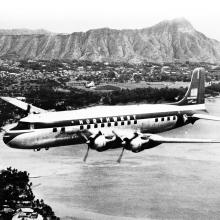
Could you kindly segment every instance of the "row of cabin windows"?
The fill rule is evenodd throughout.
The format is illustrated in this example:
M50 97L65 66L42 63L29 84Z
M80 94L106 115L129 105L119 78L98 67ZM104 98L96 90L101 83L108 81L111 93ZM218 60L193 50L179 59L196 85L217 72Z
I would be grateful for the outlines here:
M80 125L80 130L83 130L84 128L89 129L91 128L91 126L89 123L88 126L87 124L85 128L84 125ZM120 125L124 126L125 124L125 122L123 121L119 122L114 122L114 126L118 126L120 122ZM167 121L169 121L173 119L174 120L176 120L176 116L170 116L166 117L167 119ZM109 122L107 124L106 123L107 127L109 127L113 126L113 124ZM65 127L62 127L61 129L61 133L64 133L65 131ZM94 124L94 126L93 124L94 128L98 128L98 124ZM53 128L53 132L57 132L57 128ZM159 120L159 118L155 118L155 122L158 122ZM131 123L131 121L127 121L127 125L130 125ZM102 123L101 124L102 129L104 126L105 128L105 124L103 123ZM162 116L161 121L165 121L165 118L163 117ZM134 120L134 124L137 124L137 120Z
M65 131L65 127L62 127L61 129L61 133L64 133ZM90 129L91 127L91 126L89 123L87 126L86 124L86 129ZM84 125L80 125L80 130L83 130L84 129ZM109 127L113 126L110 122L108 124L107 122L107 127ZM114 122L114 126L117 126L120 124L118 122ZM53 128L53 132L57 132L58 130L57 128ZM98 128L98 124L94 124L94 128ZM130 125L131 123L131 121L127 121L127 125ZM125 125L125 122L123 121L122 120L121 125ZM103 123L102 122L101 127L105 127L105 124ZM137 120L134 120L134 124L137 124Z
M169 121L173 119L174 120L176 120L176 116L170 116L166 117L167 119L167 121ZM155 122L159 122L159 118L155 118ZM162 116L161 121L165 121L165 118L163 117Z
M122 121L120 122L114 122L114 124L113 124L109 122L105 125L104 123L101 123L101 126L102 128L106 126L108 127L122 125L122 126L126 125L126 122ZM85 128L87 129L90 129L91 127L91 125L89 124L88 125L87 124ZM83 130L84 129L84 125L81 125L80 128L80 130ZM94 126L93 124L94 128L98 128L98 124L94 124ZM131 125L131 121L127 121L127 125ZM135 121L132 123L137 124L137 120L133 120Z

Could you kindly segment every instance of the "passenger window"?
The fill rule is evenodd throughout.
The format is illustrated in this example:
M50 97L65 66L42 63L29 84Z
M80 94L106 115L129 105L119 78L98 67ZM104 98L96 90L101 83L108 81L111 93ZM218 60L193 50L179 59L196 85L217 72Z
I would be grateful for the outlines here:
M121 125L124 125L124 122L122 120Z
M103 124L102 122L101 127L104 127L104 123Z
M107 125L108 125L109 128L111 125L110 121Z
M80 130L83 130L84 129L83 125L80 125Z
M98 128L98 124L94 124L94 128Z
M158 118L155 118L155 122L158 122Z
M65 127L62 127L61 129L61 133L64 133L65 131Z
M90 123L88 126L87 124L87 129L90 129L91 128Z
M173 116L173 120L176 120L176 116Z
M164 118L161 118L161 121L164 121Z
M115 122L114 125L117 126L118 126L118 122Z
M168 121L170 121L170 117L168 115L167 120Z
M53 132L57 132L57 128L53 128Z
M132 123L129 121L126 123L129 125Z
M134 120L134 124L137 124L137 120Z

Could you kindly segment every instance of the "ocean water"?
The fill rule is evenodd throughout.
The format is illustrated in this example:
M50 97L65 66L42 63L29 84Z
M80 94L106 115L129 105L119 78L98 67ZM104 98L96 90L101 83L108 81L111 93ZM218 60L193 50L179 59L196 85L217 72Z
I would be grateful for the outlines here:
M220 219L220 144L163 144L155 148L136 154L126 151L123 156L121 164L117 164L116 161L120 153L120 149L100 153L95 151L90 151L89 156L86 163L81 162L86 151L86 145L80 145L56 148L47 151L43 150L39 152L11 149L6 146L0 140L0 170L10 166L14 167L20 170L27 170L30 174L33 185L33 190L36 197L42 199L51 206L57 215L64 219L112 219ZM188 126L164 133L162 134L165 136L189 138L211 138L220 139L220 122L204 121L200 120L193 125ZM207 108L210 114L220 116L220 98L206 100Z

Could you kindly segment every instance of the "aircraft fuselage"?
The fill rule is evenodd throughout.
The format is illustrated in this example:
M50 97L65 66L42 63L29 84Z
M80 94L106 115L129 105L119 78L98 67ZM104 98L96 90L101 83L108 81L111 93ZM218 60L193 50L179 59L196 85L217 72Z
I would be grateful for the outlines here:
M135 131L143 133L158 133L176 128L194 122L190 121L190 116L196 111L205 109L205 104L179 106L166 104L140 104L142 105L114 106L99 106L78 110L58 112L48 112L37 115L32 114L20 120L17 126L8 131L3 137L4 143L13 148L26 149L37 149L46 148L85 143L85 139L78 133L83 133L91 135L100 132L111 139L114 135L113 131L117 131L128 134L131 131ZM120 145L110 147L115 148L120 147Z

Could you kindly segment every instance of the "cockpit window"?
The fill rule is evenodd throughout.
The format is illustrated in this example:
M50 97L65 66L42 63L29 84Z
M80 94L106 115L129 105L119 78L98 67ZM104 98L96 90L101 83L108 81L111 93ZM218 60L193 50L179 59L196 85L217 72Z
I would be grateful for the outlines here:
M30 128L30 123L26 122L19 122L16 127L15 127L10 130L29 130Z

